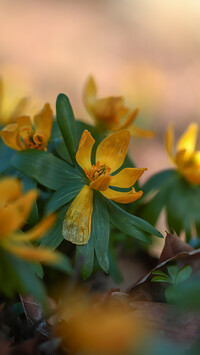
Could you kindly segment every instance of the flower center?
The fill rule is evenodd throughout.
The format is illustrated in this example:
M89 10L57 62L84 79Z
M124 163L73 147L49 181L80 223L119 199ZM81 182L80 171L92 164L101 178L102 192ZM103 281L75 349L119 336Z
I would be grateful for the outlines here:
M97 165L92 165L91 169L89 170L85 169L85 173L88 178L92 181L95 181L98 177L103 176L109 176L111 169L110 167L105 164L101 164L98 160L96 164Z

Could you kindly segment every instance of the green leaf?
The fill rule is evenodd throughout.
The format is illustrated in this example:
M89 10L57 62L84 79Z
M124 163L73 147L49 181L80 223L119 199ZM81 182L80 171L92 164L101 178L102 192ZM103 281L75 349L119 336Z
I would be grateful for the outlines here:
M65 215L70 205L70 203L67 204L59 209L56 214L57 218L57 219L53 227L41 240L40 243L41 246L47 246L51 248L51 249L55 249L60 245L64 238L63 239L62 232L62 228Z
M176 286L173 286L173 301L177 306L182 307L183 307L185 313L185 309L196 310L200 311L200 296L199 298L200 292L200 275L197 274L186 281Z
M42 185L51 189L56 190L72 181L82 181L82 177L78 171L69 164L58 158L43 151L31 150L27 150L15 154L12 159L12 164L23 173L28 176L33 178Z
M84 185L84 183L80 181L75 180L74 182L73 180L69 182L64 186L63 186L54 193L50 199L46 206L45 213L48 214L56 210L64 205L70 201L79 194Z
M62 138L56 138L54 141L55 149L58 155L64 160L71 164L73 164L68 151L66 146Z
M152 282L169 282L170 284L171 281L169 277L167 276L156 276L152 278L151 281Z
M178 285L184 282L185 281L191 276L192 272L192 267L190 265L186 265L178 272L175 282L175 284Z
M32 189L36 189L37 187L37 183L33 179L28 177L25 175L23 175L22 178L23 185L24 187L23 191L24 193ZM31 226L35 225L38 221L38 211L37 202L35 201L32 208L31 214L29 216L27 223L31 225Z
M155 270L151 273L154 275L157 275L164 276L168 277L168 275L160 270Z
M110 225L109 216L106 204L99 194L95 193L93 199L93 208L91 228L91 235L94 242L95 254L96 252L97 259L100 266L103 270L104 272L108 273L109 269L108 248L110 232Z
M94 264L94 249L93 238L90 237L90 238L87 244L82 246L77 246L76 249L76 264L80 262L81 264L81 276L84 278L82 279L86 279L90 277L92 273Z
M12 149L7 146L3 143L1 144L0 145L0 151L1 159L0 170L0 174L4 172L8 169L10 168L11 164L11 159L13 155L14 153L15 155L15 150Z
M5 271L0 273L0 287L1 291L5 293L7 296L12 297L16 293L27 294L31 295L36 299L44 306L47 300L46 296L46 292L42 282L40 280L35 274L30 264L11 254L1 249L0 250L0 258L1 266L0 271L4 270Z
M82 262L81 273L82 277L85 279L91 276L93 270L94 264L94 252L96 253L97 259L100 267L107 273L109 269L108 248L110 230L110 226L108 213L106 205L101 196L94 192L93 203L93 209L91 225L91 233L90 238L87 244L82 246L76 246L76 264L79 260Z
M150 234L153 234L159 237L163 237L162 234L153 227L150 224L143 220L139 218L128 213L115 204L111 201L107 199L105 199L105 200L107 204L111 222L115 227L127 234L148 243L151 243Z
M179 271L177 264L170 264L172 265L168 265L167 268L169 275L171 279L172 283L175 283L175 280L178 273L178 269Z
M176 286L172 285L168 287L165 291L165 297L168 303L174 303L176 298L176 290L177 290Z
M57 98L56 105L56 109L57 121L61 131L64 140L68 150L70 156L73 163L76 163L75 157L77 149L76 130L76 126L74 116L70 102L67 96L63 94L59 94Z

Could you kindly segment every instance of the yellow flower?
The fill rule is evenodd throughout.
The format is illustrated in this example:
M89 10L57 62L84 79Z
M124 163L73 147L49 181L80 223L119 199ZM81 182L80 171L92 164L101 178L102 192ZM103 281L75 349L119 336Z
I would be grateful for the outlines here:
M97 295L95 301L89 299L84 294L79 297L75 294L68 297L63 307L60 307L58 317L63 321L57 322L56 329L56 334L61 338L63 347L68 349L71 354L105 354L109 355L120 354L127 354L138 346L141 340L147 333L147 328L141 316L135 316L128 304L123 306L120 304L121 307L114 305L97 303ZM74 296L74 301L72 296Z
M1 125L5 125L9 123L14 123L16 119L16 118L25 113L25 111L28 105L29 99L25 97L22 98L17 100L17 101L10 97L13 95L7 95L5 98L5 91L3 81L1 77L0 78L0 123Z
M179 139L175 149L175 153L173 152L174 138L174 131L173 126L169 126L166 135L166 149L168 154L172 161L176 166L179 172L190 182L195 184L200 185L200 151L195 151L196 144L198 132L198 125L192 122L189 126Z
M116 131L122 129L128 129L132 137L154 137L154 132L142 129L138 127L132 125L133 122L138 114L139 110L137 107L133 112L128 108L124 106L124 101L123 97L112 97L112 96L100 99L97 99L97 89L96 84L92 76L87 81L84 92L84 101L86 108L96 123L100 130L105 131Z
M7 250L11 253L19 257L29 261L36 261L52 263L57 262L59 257L58 254L46 248L36 248L25 243L38 239L51 228L55 220L55 215L52 214L47 217L30 230L24 233L17 232L19 229L23 227L31 211L32 207L37 195L37 190L31 190L24 195L22 195L20 181L11 177L1 179L0 184L0 247L1 247Z
M73 243L80 245L87 243L90 237L91 227L91 220L93 208L93 191L97 190L105 197L117 202L126 204L135 201L141 197L144 192L140 191L136 192L133 186L139 177L142 175L146 168L141 169L135 168L125 168L116 174L114 174L123 164L128 149L130 134L127 130L122 130L114 133L105 138L98 146L96 152L96 161L94 165L91 164L91 155L93 146L95 141L89 132L85 130L82 135L76 155L76 160L80 167L84 170L85 174L88 179L88 184L85 185L70 206L66 214L63 226L63 235L65 239L69 240ZM116 191L115 188L123 188L130 189L128 192Z
M35 126L33 127L31 119L29 116L21 116L16 119L16 123L9 124L1 130L1 136L5 144L9 146L9 147L18 151L29 149L46 150L49 138L50 138L53 120L53 113L51 109L49 104L45 104L43 108L38 114L34 116L33 121Z

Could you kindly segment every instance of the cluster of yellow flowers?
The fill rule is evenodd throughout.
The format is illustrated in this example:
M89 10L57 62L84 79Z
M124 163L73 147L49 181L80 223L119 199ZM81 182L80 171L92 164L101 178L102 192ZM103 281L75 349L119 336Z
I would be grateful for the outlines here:
M28 245L27 242L34 241L41 238L52 226L55 221L55 215L52 213L30 230L24 233L18 231L25 225L34 203L37 196L37 190L29 190L26 194L22 195L22 184L18 179L11 177L0 179L0 246L11 253L24 259L30 261L37 261L51 263L58 262L59 254L46 248L38 248Z

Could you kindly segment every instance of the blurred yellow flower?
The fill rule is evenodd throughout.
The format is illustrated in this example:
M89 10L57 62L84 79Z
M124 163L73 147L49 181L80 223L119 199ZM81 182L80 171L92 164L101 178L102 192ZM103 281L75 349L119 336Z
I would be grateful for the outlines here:
M132 125L133 122L138 115L139 109L137 108L133 111L132 111L124 105L124 101L123 97L112 97L112 96L100 99L97 99L97 89L96 84L93 77L90 77L87 82L84 91L84 102L87 110L94 120L99 129L103 131L115 131L120 130L125 128L129 130L131 136L136 137L154 137L154 132L142 129L138 127Z
M24 233L17 231L24 226L31 211L34 202L37 196L37 190L29 190L25 195L22 195L20 181L12 177L8 177L0 180L0 246L17 256L29 261L35 261L51 263L57 262L60 255L46 248L36 248L26 243L40 238L51 228L55 220L55 215L52 214L47 217L30 230Z
M53 113L51 109L49 104L47 103L39 113L33 117L33 126L30 116L21 116L16 119L16 123L9 124L4 127L1 131L1 136L5 144L9 146L9 147L18 151L29 149L46 150L49 138L50 138L53 121Z
M14 99L10 97L13 96L8 94L10 93L5 93L5 89L3 81L3 80L0 76L0 125L4 125L15 122L16 118L24 114L28 106L29 100L26 96L22 98L17 100L12 100Z
M65 217L63 228L63 235L65 239L69 240L73 243L80 245L87 243L89 239L91 230L91 219L93 208L93 189L100 191L103 196L117 202L126 204L135 201L141 197L143 193L142 191L136 192L133 186L146 169L147 168L125 168L116 174L113 175L123 164L128 149L130 134L127 130L121 130L110 135L103 140L98 146L96 152L96 162L93 166L91 163L91 155L93 146L95 141L89 132L85 130L82 135L76 155L76 160L80 167L84 170L85 174L88 179L88 183L82 189L70 206ZM128 192L117 191L111 188L131 188Z
M166 135L166 149L168 154L172 161L176 166L179 172L191 183L195 184L200 185L200 151L195 151L196 144L198 132L198 125L192 122L189 126L179 139L175 149L175 153L173 152L174 140L174 131L173 126L169 126Z
M142 319L138 317L134 317L134 313L128 307L124 306L118 307L107 304L105 305L91 300L84 294L78 298L73 295L67 298L64 307L60 307L58 317L62 322L58 323L56 329L57 335L61 338L64 349L68 349L70 353L75 354L79 353L84 354L104 354L108 355L115 354L128 354L136 347L147 332ZM73 301L73 296L75 297L75 301Z

